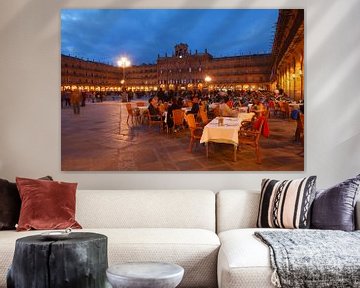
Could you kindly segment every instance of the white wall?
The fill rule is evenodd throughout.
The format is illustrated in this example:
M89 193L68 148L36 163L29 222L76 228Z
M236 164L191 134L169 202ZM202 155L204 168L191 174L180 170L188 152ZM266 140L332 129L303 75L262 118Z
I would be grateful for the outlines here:
M36 177L47 174L64 181L77 181L81 189L144 188L208 188L216 191L227 188L245 188L258 189L262 177L290 178L313 174L318 175L318 187L324 187L333 184L337 181L360 173L360 11L360 0L298 0L286 1L252 0L224 1L216 0L189 1L167 1L167 7L162 6L163 0L130 0L126 1L104 0L14 0L1 2L0 17L0 178L14 180L15 176ZM194 7L207 8L305 8L305 61L306 137L305 172L298 173L230 172L131 172L72 173L60 171L60 99L59 95L60 79L60 8L125 8L169 7L176 8Z

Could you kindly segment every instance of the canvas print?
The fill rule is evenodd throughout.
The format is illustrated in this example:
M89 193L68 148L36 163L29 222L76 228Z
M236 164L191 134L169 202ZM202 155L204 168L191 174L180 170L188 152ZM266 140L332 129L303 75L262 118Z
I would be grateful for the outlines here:
M61 167L63 171L304 171L305 121L304 66L304 9L62 9L61 14L61 89Z

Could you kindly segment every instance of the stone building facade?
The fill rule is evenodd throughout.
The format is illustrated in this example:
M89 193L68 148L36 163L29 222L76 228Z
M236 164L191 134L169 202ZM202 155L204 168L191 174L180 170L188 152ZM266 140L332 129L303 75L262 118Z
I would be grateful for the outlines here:
M263 54L239 56L215 58L206 50L202 53L197 52L193 53L189 52L187 44L181 43L175 46L173 55L160 57L158 54L156 64L140 65L132 66L125 68L125 83L121 83L123 76L123 68L85 60L69 56L62 55L62 63L61 67L62 77L62 89L72 89L76 87L86 91L119 91L125 86L128 90L139 91L156 90L160 88L164 90L199 90L228 89L235 90L248 89L253 90L270 88L271 54Z
M78 88L84 91L114 91L119 90L120 80L119 81L121 75L118 67L113 66L69 56L61 55L61 86L62 90L67 89L72 89Z
M279 13L276 31L272 50L273 60L271 77L272 89L281 88L289 95L296 100L304 99L304 19L304 9L281 9Z
M157 91L160 87L164 90L227 89L233 90L282 89L289 95L297 99L303 99L304 57L304 9L285 9L280 10L271 54L259 54L224 57L214 57L206 49L202 52L191 52L187 44L181 42L175 46L172 55L157 56L155 64L134 65L126 68L118 67L81 59L61 54L61 89L71 89L78 88L85 91L119 91L124 88L135 91ZM125 75L125 80L122 84L123 75Z

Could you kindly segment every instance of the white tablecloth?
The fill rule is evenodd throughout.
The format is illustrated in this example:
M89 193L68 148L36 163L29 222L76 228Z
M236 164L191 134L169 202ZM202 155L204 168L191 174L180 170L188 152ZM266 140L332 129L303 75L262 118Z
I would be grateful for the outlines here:
M184 107L180 109L184 111L186 112L184 113L191 111L191 107Z
M135 108L139 109L141 116L144 112L148 111L148 107L144 106L139 106L141 107L137 107Z
M241 123L241 119L228 117L223 117L224 123L223 121L223 126L219 126L218 122L219 117L217 117L214 119L204 127L203 133L199 143L215 142L222 143L227 143L231 144L238 145L238 132L240 128Z
M238 117L240 121L240 123L243 121L251 121L251 120L255 114L254 112L249 112L251 113L240 113L239 112Z

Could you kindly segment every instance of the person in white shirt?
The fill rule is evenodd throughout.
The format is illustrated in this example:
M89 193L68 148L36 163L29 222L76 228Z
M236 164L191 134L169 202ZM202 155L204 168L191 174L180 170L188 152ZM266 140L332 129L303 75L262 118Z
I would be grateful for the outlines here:
M220 115L224 117L236 117L238 113L236 110L233 110L227 105L228 99L229 101L228 97L225 97L219 107L220 109Z

